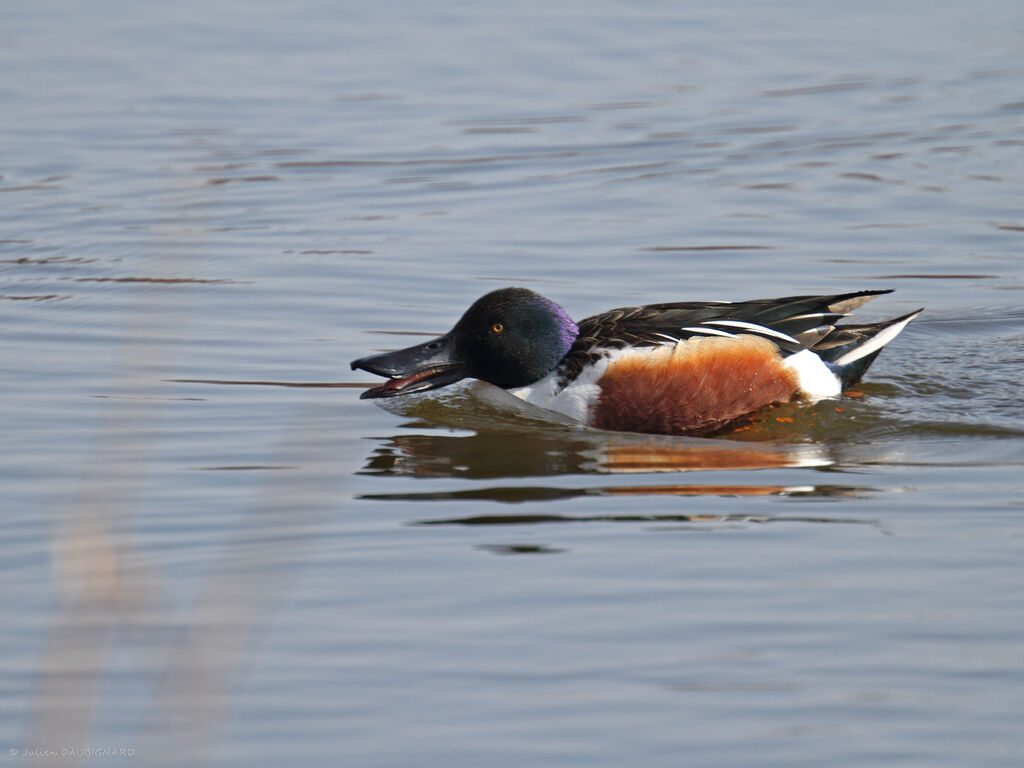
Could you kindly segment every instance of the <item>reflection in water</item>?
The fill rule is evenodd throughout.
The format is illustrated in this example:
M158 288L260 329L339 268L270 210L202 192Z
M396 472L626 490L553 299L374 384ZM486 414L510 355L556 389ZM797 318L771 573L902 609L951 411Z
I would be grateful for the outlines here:
M812 444L755 443L710 439L606 432L582 427L564 420L558 415L532 406L490 385L475 383L449 393L424 397L411 396L388 408L415 420L406 427L454 427L472 434L435 434L396 435L385 439L367 461L363 474L423 477L454 477L470 479L588 474L670 472L702 470L745 470L793 467L821 467L833 463L823 448Z
M483 430L470 435L441 435L431 434L397 435L386 439L367 460L364 474L403 475L418 477L457 477L470 479L588 474L668 472L704 470L745 470L791 467L827 466L830 462L823 450L812 445L747 444L696 438L664 440L642 436L561 431L555 430L527 433L505 430Z
M732 470L736 472L771 469L827 467L833 463L825 449L815 444L752 443L729 440L604 432L541 419L547 414L487 385L474 384L455 392L419 398L410 397L388 409L416 419L409 427L446 425L474 431L469 434L439 434L428 432L383 438L366 463L362 474L468 480ZM735 482L602 485L583 483L573 486L503 484L443 490L362 494L360 499L384 501L479 501L504 503L555 502L588 497L687 496L835 498L863 496L876 490L868 487L831 484L780 484ZM650 522L685 523L715 521L745 521L864 522L821 517L678 514L645 515L632 513L607 515L503 514L420 520L416 524L496 525L573 522Z

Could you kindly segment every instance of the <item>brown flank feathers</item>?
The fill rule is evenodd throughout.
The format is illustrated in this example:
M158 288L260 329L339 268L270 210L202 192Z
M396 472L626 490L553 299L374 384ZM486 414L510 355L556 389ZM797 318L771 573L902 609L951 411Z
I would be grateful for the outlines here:
M682 344L657 347L626 353L611 362L599 382L600 394L592 415L592 425L602 429L669 434L707 435L719 430L733 420L769 405L787 402L797 396L797 375L784 366L777 346L766 338L750 335L742 335L735 338L693 338Z

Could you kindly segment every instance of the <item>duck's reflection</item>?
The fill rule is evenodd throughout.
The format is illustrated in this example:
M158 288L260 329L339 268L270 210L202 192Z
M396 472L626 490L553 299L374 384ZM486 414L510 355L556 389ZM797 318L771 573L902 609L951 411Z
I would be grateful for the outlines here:
M678 472L701 470L748 470L773 468L827 466L833 462L825 449L812 443L744 442L714 439L616 433L588 429L569 422L552 421L550 412L535 408L494 387L478 383L449 395L424 398L410 397L388 408L414 420L404 426L416 428L448 427L460 430L461 434L440 434L428 431L385 438L368 460L363 472L373 474L475 479L583 474Z
M554 429L531 432L490 428L470 435L445 435L429 434L399 435L384 439L367 461L363 472L371 474L477 479L585 474L673 472L703 470L747 470L792 467L826 466L831 463L826 453L815 445L748 444L697 438L686 439L614 434L594 434Z
M473 386L451 397L406 401L399 413L414 420L404 426L418 428L445 426L459 428L461 432L440 434L429 430L383 438L368 459L362 473L371 475L474 480L659 473L722 472L731 476L714 483L639 483L624 485L595 485L593 480L573 486L505 483L457 489L392 492L365 494L360 498L393 501L486 501L510 503L557 501L591 496L769 496L833 498L871 493L872 488L827 484L770 484L762 474L756 482L746 482L749 471L831 466L832 461L824 447L810 443L794 444L601 432L539 419L537 413L499 390ZM430 523L488 524L593 520L660 520L689 523L697 516L621 516L609 517L495 516L422 521Z

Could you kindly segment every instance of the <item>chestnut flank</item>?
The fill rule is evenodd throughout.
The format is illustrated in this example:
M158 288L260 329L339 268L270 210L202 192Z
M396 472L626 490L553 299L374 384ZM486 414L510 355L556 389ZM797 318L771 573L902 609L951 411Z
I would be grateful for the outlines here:
M602 429L675 435L706 435L721 429L734 420L766 406L791 401L798 391L796 374L784 366L777 347L769 340L754 335L741 335L734 338L695 338L676 344L629 352L615 358L599 381L600 394L591 414L591 425Z

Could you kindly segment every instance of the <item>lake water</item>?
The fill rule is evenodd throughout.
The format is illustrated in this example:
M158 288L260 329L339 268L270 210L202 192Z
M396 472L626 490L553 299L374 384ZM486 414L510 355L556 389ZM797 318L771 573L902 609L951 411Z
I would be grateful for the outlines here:
M1020 3L589 3L65 2L8 3L0 13L0 339L2 352L0 754L9 765L411 766L1021 766L1024 754L1024 108L1024 6ZM721 439L667 439L586 431L537 418L485 386L464 387L387 411L357 397L373 377L348 370L348 360L444 331L477 296L502 285L528 285L579 317L628 304L896 288L857 314L874 320L927 309L880 357L855 397L774 411L758 429Z

